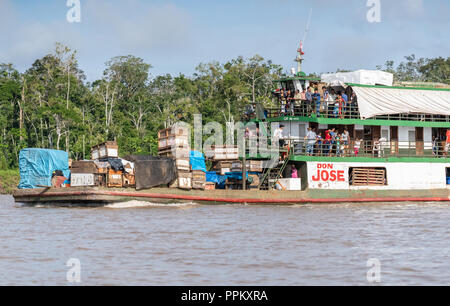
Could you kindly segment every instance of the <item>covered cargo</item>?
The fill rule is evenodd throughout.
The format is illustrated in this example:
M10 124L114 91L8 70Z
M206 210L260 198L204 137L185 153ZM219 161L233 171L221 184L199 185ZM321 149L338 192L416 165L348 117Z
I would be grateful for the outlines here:
M20 151L19 160L20 182L18 188L21 189L33 189L52 186L52 177L53 171L61 170L66 178L70 177L69 163L68 152L44 149L25 149Z
M365 85L376 85L393 86L393 74L387 72L375 70L357 70L359 71L347 72L341 72L329 74L325 74L321 75L322 81L332 86L343 86L347 83L351 83Z
M173 182L177 177L176 165L174 160L170 158L157 157L151 156L133 155L125 158L135 163L135 180L137 190L149 189L155 187L163 185L167 185Z
M368 119L380 115L417 113L437 115L436 114L447 116L450 115L450 90L446 89L428 89L406 88L380 87L352 85L352 89L356 93L358 100L359 111L362 119Z
M204 155L200 152L196 151L191 151L190 154L190 161L191 167L193 171L202 171L206 173L207 170L206 169L205 159Z

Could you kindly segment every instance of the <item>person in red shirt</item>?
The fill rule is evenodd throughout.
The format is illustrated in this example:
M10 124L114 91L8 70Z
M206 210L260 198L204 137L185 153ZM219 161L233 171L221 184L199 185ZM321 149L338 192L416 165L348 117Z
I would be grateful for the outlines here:
M450 130L447 130L446 135L446 143L444 152L444 156L448 156L447 155L450 145Z

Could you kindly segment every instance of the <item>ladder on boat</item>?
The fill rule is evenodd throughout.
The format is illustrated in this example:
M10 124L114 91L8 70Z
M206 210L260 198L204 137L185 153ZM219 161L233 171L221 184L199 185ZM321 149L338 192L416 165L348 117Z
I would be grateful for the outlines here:
M269 167L264 174L263 178L261 180L259 187L260 190L272 190L276 184L276 183L282 176L282 175L286 168L289 162L289 155L281 164L279 163L275 168Z

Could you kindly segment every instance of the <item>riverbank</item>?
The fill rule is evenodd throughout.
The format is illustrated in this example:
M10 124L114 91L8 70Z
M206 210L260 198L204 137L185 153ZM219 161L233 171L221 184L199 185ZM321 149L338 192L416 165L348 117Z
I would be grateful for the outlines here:
M20 179L19 171L17 170L0 170L0 194L12 194L13 190L18 186Z

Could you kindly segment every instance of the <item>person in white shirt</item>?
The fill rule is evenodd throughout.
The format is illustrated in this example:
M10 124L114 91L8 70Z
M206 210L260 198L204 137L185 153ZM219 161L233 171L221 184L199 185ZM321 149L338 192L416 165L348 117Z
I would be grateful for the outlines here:
M349 133L347 129L344 129L344 132L342 133L342 137L341 137L343 149L344 156L347 156L349 147L350 136Z
M285 142L283 134L284 126L285 125L280 125L279 128L275 129L274 134L274 140L277 141L278 139L279 143L279 147L283 147L285 146Z
M314 149L317 139L317 134L316 134L314 129L308 128L308 132L305 138L305 139L307 142L307 155L309 156L313 156L314 154Z

